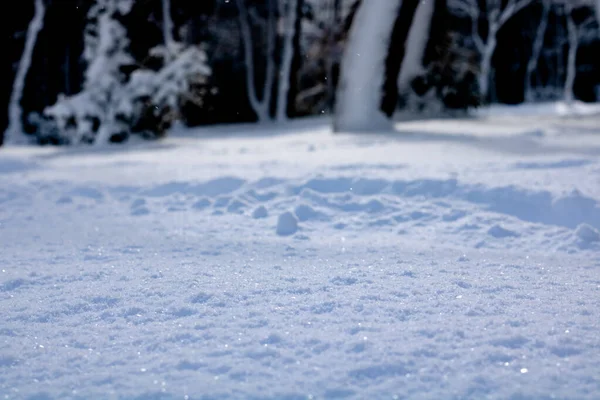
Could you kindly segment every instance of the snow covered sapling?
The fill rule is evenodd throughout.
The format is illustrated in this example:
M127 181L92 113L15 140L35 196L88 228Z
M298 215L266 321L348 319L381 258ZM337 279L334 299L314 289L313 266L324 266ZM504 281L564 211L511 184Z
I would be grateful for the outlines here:
M72 144L85 143L105 143L114 134L121 133L125 129L125 124L118 116L114 107L122 92L122 87L128 78L123 71L135 63L127 51L128 41L125 29L118 19L131 11L133 0L99 0L90 8L86 29L84 33L84 58L87 63L83 91L71 97L60 97L56 104L46 109L44 113L55 122L58 128Z
M123 116L132 133L140 133L145 137L160 137L171 125L173 121L180 118L180 107L183 101L191 101L201 107L202 98L194 95L191 89L193 85L205 83L206 79L211 73L205 52L198 47L194 46L186 49L180 48L177 53L172 53L172 59L157 71L146 69L140 69L133 72L130 79L122 90L128 95L122 96L117 108L119 115Z
M85 143L104 144L108 142L119 142L127 139L131 133L138 133L145 137L160 137L178 116L182 97L190 95L190 85L206 78L211 73L204 50L194 46L186 48L174 41L169 29L165 29L165 43L152 49L149 54L162 60L162 65L156 70L138 67L128 52L127 32L118 19L131 10L132 3L124 0L102 0L90 10L90 27L86 33L86 46L84 55L88 64L84 87L81 92L68 98L62 98L53 106L46 109L44 113L55 122L58 128L72 144ZM165 7L163 11L168 12L169 8Z

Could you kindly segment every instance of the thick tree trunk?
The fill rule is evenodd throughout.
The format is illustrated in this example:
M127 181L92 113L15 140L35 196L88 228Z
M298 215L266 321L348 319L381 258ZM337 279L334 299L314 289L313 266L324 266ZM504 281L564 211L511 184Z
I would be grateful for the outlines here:
M396 17L385 63L385 79L383 87L384 94L381 103L381 109L386 116L391 117L396 109L398 98L398 80L400 72L406 53L406 43L410 31L417 7L419 6L420 0L403 0L399 12Z
M389 127L390 123L380 109L387 53L395 21L401 4L401 0L371 0L362 2L358 9L351 26L348 39L341 66L341 77L338 89L336 109L334 119L334 131L345 131L370 130L377 128Z
M28 139L23 130L23 114L21 104L20 104L25 86L26 77L31 65L33 55L38 35L43 27L45 13L46 9L43 0L35 0L35 9L34 16L29 25L27 33L25 47L16 74L9 102L8 125L4 138L7 143L16 144L21 144L26 143Z

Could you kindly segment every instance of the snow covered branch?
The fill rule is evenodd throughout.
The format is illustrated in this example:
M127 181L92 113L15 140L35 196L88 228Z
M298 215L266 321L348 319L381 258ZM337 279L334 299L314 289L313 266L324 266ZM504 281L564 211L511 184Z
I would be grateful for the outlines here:
M508 20L518 13L524 8L532 3L532 0L510 0L500 15L497 24L498 29L502 27Z

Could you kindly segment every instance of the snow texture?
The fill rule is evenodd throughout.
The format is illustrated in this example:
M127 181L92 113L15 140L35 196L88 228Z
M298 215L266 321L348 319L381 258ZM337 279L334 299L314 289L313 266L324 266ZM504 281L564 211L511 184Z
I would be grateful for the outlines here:
M177 132L160 143L139 143L107 150L7 147L0 156L0 313L0 397L8 399L204 399L557 398L596 399L600 391L600 240L600 116L528 118L528 116L398 123L395 134L331 135L325 119L306 120L276 127L252 126L218 127Z
M281 236L287 236L292 235L297 232L298 228L298 221L296 217L290 212L285 212L279 216L277 226L277 234Z

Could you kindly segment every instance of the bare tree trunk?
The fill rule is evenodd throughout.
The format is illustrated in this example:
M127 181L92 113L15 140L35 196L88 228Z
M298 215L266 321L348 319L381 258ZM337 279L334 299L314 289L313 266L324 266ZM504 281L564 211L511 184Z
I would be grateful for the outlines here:
M505 23L526 7L531 4L533 0L508 0L504 3L498 0L487 0L485 12L487 14L488 32L485 42L479 34L479 23L482 12L478 0L451 0L450 7L458 11L471 17L472 27L472 37L479 52L481 57L480 66L480 73L478 79L481 100L485 102L489 101L490 93L490 78L492 71L492 60L497 44L497 35L499 31Z
M267 65L263 95L263 101L262 101L264 110L263 112L267 119L271 119L270 114L271 101L273 92L273 87L275 79L276 68L274 56L276 41L276 28L275 30L276 19L275 10L277 6L276 0L267 0L268 14L266 23L267 25L267 48L266 61Z
M265 122L270 120L270 108L275 68L274 64L273 55L275 44L274 17L273 0L268 0L268 15L266 23L267 27L267 48L266 61L267 65L264 84L263 88L262 99L258 98L255 81L254 62L254 52L252 38L252 33L247 10L243 0L237 0L239 15L238 19L240 27L246 74L246 85L248 98L251 106L256 115L259 122Z
M292 62L294 55L293 43L296 18L296 10L297 0L290 0L287 5L288 9L284 21L285 28L283 46L282 64L281 64L279 76L276 115L276 121L283 121L287 119L287 108L288 94L290 86L290 77Z
M531 102L534 100L534 96L532 88L533 75L537 69L539 57L542 50L547 29L550 7L550 0L543 0L542 3L543 8L540 22L537 28L532 50L531 56L528 62L525 76L524 93L524 98L525 102Z
M488 38L484 48L483 54L481 55L480 70L478 81L480 89L480 93L481 99L485 102L489 102L490 90L490 86L491 82L490 79L492 71L492 60L497 44L497 30L491 25L488 35Z
M172 60L173 54L173 46L174 42L173 33L173 22L171 14L171 0L162 0L163 27L163 38L165 47L166 55L166 61L168 62Z
M339 29L340 29L341 20L340 0L330 0L332 4L330 26L328 33L328 52L326 61L327 65L326 69L327 91L327 103L330 112L333 111L335 94L334 69L335 56L333 53L337 44L337 40L336 36Z
M299 77L302 64L302 48L301 44L302 34L302 26L304 2L306 0L296 0L296 9L294 25L294 36L292 45L293 49L293 55L290 74L290 87L287 96L287 111L288 117L293 117L297 116L296 102L299 91Z
M564 100L569 104L574 101L574 95L573 91L576 74L576 59L579 42L579 37L576 24L573 19L571 7L567 4L566 9L567 33L568 37L569 47L567 61L567 70L564 88Z
M23 111L20 103L22 99L24 89L27 75L31 66L33 54L38 36L43 27L45 13L46 11L43 0L35 0L35 8L34 15L29 25L27 32L25 46L17 71L14 81L8 108L9 114L8 125L5 135L5 143L20 144L27 143L28 139L23 130Z
M384 92L381 104L381 109L387 117L391 117L395 112L398 100L398 82L400 71L406 55L406 43L409 35L409 31L413 25L413 21L418 5L419 7L420 0L403 0L398 14L395 21L389 46L385 64L386 68L385 71Z
M429 40L430 28L435 6L435 0L420 1L413 20L406 43L406 52L405 59L401 67L398 79L398 89L400 93L408 91L413 79L423 72L423 59L427 46Z

